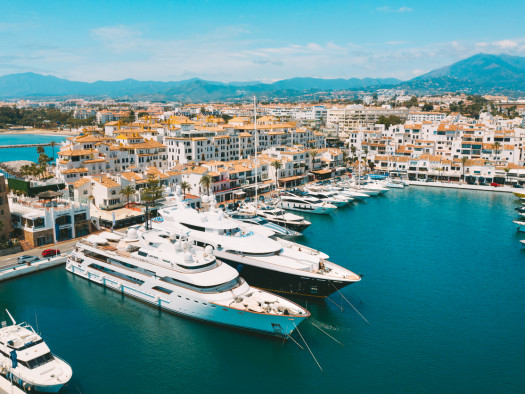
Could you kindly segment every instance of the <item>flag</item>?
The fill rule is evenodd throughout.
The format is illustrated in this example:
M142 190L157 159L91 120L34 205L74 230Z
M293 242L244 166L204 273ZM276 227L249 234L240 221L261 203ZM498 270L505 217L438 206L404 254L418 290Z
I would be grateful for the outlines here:
M17 354L16 350L12 350L10 353L10 358L12 362L12 369L18 368L17 367L18 363L17 362Z

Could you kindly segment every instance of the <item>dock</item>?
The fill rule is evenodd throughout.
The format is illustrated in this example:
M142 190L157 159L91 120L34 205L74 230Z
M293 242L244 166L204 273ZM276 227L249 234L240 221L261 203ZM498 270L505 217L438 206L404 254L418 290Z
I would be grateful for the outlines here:
M52 144L50 143L37 143L35 144L25 144L5 145L0 145L0 149L23 148L34 147L43 147L52 146ZM58 145L58 143L55 143L55 145Z
M12 265L6 268L0 269L0 282L12 279L33 273L39 272L43 270L65 264L67 259L68 254L63 254L50 258L46 258L38 261L27 264L20 264Z
M505 193L513 193L517 192L519 193L525 189L509 187L511 186L498 186L500 187L493 186L473 185L465 183L441 182L410 181L408 181L410 186L419 186L440 188L457 189L470 190L487 191Z
M14 385L11 385L11 382L4 377L0 375L0 394L25 394L25 392L18 387Z

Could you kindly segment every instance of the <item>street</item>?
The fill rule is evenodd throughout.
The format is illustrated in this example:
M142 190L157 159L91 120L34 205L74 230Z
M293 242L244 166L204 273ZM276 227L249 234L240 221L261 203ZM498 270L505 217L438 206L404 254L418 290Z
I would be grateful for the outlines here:
M18 253L0 257L0 270L14 266L16 266L18 257L24 255L37 256L41 257L42 251L48 249L55 249L55 244L49 244L47 245ZM56 248L63 254L72 251L73 247L79 239L73 239L56 244Z

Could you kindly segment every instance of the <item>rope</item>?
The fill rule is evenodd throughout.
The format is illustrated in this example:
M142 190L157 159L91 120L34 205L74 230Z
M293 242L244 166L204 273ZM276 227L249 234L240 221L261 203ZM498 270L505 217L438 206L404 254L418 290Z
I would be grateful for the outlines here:
M300 332L298 328L295 324L296 323L292 321L298 333L305 344L308 350L312 356L314 360L322 372L324 372L322 368L311 350L308 345L304 338Z

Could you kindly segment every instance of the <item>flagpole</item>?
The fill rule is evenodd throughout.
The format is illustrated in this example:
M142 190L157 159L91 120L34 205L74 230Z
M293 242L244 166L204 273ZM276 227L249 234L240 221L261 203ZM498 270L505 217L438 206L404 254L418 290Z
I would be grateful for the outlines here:
M258 156L258 141L259 143L257 128L257 123L256 102L256 97L254 94L254 121L255 143L255 192L256 208L258 208L258 166L257 162Z

